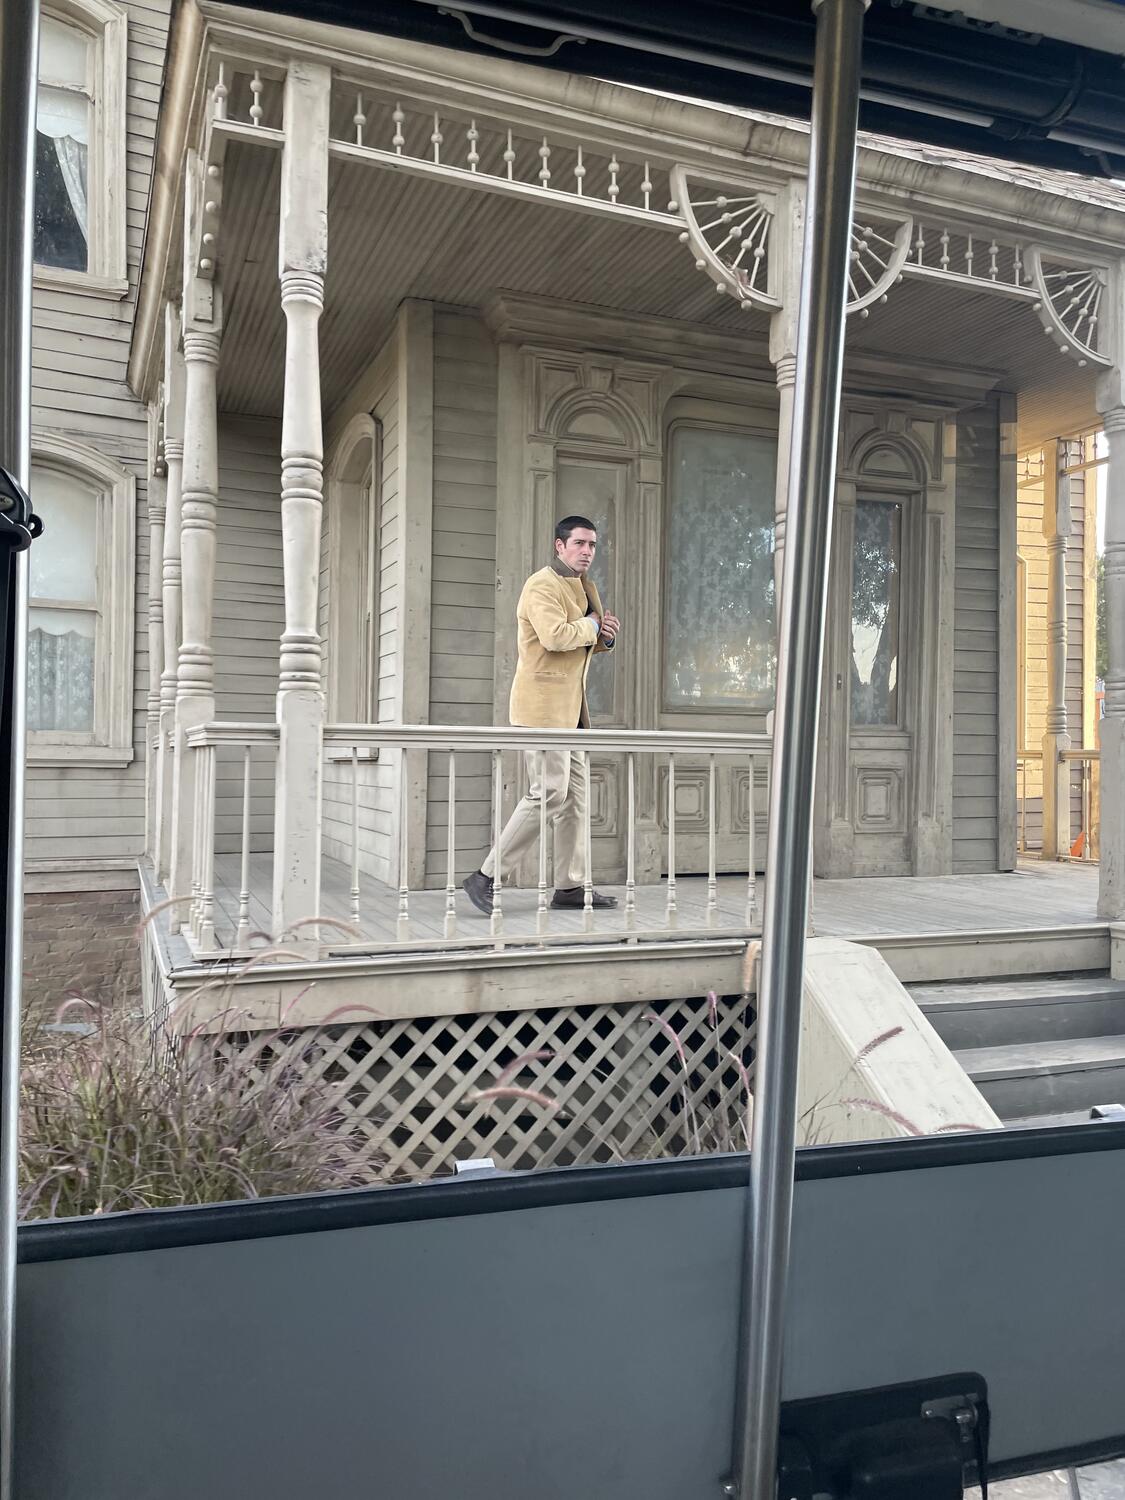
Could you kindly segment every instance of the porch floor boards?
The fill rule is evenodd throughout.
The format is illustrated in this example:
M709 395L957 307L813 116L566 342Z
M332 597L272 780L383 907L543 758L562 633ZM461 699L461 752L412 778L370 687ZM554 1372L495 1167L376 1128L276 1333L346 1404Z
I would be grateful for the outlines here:
M1097 869L1091 866L1026 862L1016 872L938 877L817 880L814 884L814 922L817 935L862 938L1041 930L1097 923ZM366 945L396 945L399 892L372 878L361 875L359 930ZM220 943L227 944L238 925L240 869L236 856L216 856L216 928ZM410 893L410 942L444 946L445 890L425 890ZM714 932L729 936L746 932L746 877L719 876ZM351 924L351 870L341 862L325 859L322 871L321 915ZM707 927L707 879L699 875L677 878L677 933L698 933ZM537 892L511 888L503 893L504 936L510 942L536 939ZM250 860L250 930L265 933L270 930L272 855L261 854ZM636 888L637 930L648 932L666 929L667 887L662 884ZM488 923L457 890L457 939L479 943L489 938ZM624 936L624 888L603 887L619 898L618 910L594 912L594 940ZM582 936L582 911L550 911L550 932ZM341 948L353 941L350 934L341 934Z

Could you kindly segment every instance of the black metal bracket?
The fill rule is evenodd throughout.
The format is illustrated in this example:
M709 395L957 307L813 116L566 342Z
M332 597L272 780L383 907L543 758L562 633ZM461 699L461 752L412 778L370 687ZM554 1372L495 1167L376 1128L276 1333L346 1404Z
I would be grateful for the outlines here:
M33 512L31 499L25 490L6 469L0 467L0 545L10 553L26 550L43 531L42 520Z
M977 1374L957 1374L883 1388L786 1403L782 1409L779 1457L778 1500L808 1500L829 1495L834 1500L960 1500L967 1482L987 1485L989 1411L986 1382Z

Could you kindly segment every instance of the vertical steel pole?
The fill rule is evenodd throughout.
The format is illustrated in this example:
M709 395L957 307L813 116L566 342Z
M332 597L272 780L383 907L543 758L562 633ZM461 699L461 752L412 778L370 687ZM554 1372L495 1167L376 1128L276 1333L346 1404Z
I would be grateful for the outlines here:
M727 1491L743 1500L774 1500L797 1114L797 1073L811 861L811 817L841 383L855 167L862 28L867 0L814 0L817 21L807 207L801 282L796 378L778 650L778 674L763 937L741 1353L733 1475Z
M0 553L0 813L0 899L3 903L3 968L0 992L0 1500L13 1500L13 1364L15 1301L20 997L22 966L23 834L27 552ZM0 0L0 462L26 490L30 478L31 328L31 293L34 124L38 44L38 0Z

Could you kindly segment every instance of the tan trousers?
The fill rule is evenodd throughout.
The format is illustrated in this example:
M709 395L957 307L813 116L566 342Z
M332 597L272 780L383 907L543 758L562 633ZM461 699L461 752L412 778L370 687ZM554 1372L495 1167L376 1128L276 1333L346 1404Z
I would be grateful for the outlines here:
M586 877L584 822L587 799L587 779L583 758L579 753L564 751L524 752L530 789L515 808L501 835L500 845L499 878L501 884L507 883L540 837L541 799L545 799L547 820L554 829L554 882L557 889L571 888L584 885ZM498 879L496 852L493 848L481 867L484 874L494 880ZM541 761L545 761L543 783L540 787Z

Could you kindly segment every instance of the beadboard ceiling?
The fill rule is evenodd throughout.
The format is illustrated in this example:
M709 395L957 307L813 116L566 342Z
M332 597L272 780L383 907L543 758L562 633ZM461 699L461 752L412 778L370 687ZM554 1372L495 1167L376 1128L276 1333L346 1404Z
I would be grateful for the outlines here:
M322 390L326 414L337 406L376 353L402 300L410 297L481 308L502 290L689 322L744 335L758 344L752 362L759 365L768 322L763 314L743 312L714 289L673 233L382 170L369 164L333 162L330 182L328 275L321 331ZM866 318L849 321L848 352L994 372L1000 387L1019 392L1021 446L1094 422L1094 374L1058 352L1046 338L1029 304L954 286L906 279ZM225 326L220 373L220 403L225 411L257 415L278 414L281 406L284 335L277 276L280 154L273 150L234 143L228 153L221 261L225 296Z

